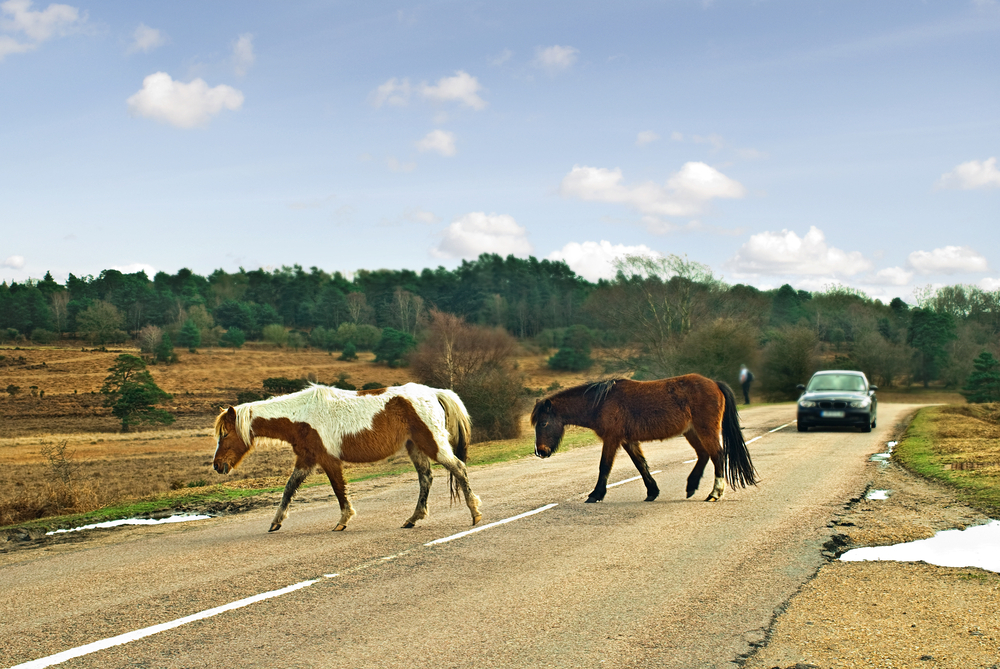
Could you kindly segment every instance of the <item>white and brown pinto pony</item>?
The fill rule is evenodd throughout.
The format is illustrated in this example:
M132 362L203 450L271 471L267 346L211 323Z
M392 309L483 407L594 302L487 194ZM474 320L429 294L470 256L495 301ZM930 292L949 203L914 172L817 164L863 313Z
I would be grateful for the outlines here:
M660 491L649 470L639 442L666 439L683 434L697 454L697 461L687 480L686 492L688 499L696 492L708 460L712 461L715 471L715 484L706 501L717 501L723 497L727 480L732 488L757 484L757 477L740 427L735 397L727 384L694 373L655 381L639 381L616 379L568 388L536 403L531 415L531 422L536 428L536 456L543 458L551 456L557 449L567 424L591 428L604 441L597 485L586 501L590 503L602 501L605 496L608 478L619 446L625 449L641 475L647 490L646 502L655 500Z
M428 516L427 501L432 481L431 460L438 462L449 472L452 502L458 499L459 488L471 512L473 525L480 521L479 500L470 487L465 462L472 423L462 401L454 392L411 383L405 385L371 390L351 391L316 385L295 393L224 409L215 421L216 451L213 464L217 472L226 474L236 467L259 438L280 440L290 444L296 456L295 467L286 485L282 501L268 531L277 531L287 516L289 503L299 486L317 464L326 472L339 502L342 516L334 531L344 530L355 512L348 498L341 463L368 463L383 460L405 448L417 471L420 489L416 510L403 526L409 528Z

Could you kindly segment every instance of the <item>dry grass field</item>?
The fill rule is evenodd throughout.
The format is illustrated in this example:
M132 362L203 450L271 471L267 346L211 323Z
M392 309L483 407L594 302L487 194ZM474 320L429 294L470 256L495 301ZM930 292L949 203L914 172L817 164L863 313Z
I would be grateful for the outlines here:
M143 428L121 435L119 422L102 405L101 384L119 353L139 354L136 349L96 350L43 347L27 349L0 348L0 455L0 526L59 514L80 513L132 500L196 489L226 481L234 487L271 487L283 485L293 462L288 446L267 445L255 450L236 472L224 478L212 471L212 425L219 408L235 402L238 391L261 388L262 379L272 377L307 378L329 383L343 377L359 387L371 381L393 386L415 380L407 368L393 369L373 362L373 353L360 353L357 361L346 362L319 350L293 350L250 345L238 350L204 349L195 354L181 352L179 364L150 366L153 379L174 397L162 406L178 418L170 427ZM528 388L544 390L557 383L564 388L587 380L587 374L554 372L546 367L546 352L526 353L517 361ZM349 466L347 473L351 479L411 467L405 454L378 466ZM10 384L22 389L14 396L2 391Z

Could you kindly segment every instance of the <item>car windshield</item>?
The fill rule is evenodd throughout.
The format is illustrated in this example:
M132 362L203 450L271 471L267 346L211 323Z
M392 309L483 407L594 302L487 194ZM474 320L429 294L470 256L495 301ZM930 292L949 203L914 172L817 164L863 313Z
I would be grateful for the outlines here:
M865 392L866 386L864 379L860 376L856 375L840 374L824 374L815 376L810 381L807 388L808 391L838 391Z

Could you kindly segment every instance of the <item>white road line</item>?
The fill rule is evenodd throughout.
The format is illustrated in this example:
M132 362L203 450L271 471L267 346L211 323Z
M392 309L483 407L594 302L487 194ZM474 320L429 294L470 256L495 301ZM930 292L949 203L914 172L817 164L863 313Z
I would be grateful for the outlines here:
M768 431L767 435L768 434L773 433L791 425L795 423L793 420L792 422L785 424L773 429ZM761 435L754 438L750 440L745 442L748 445L757 441L763 438L766 434L765 435Z
M536 509L511 517L446 537L426 543L424 546L430 546L444 543L501 525L548 510L558 505L557 503L552 503Z
M221 613L244 607L257 602L276 597L310 586L320 579L315 579L298 583L284 588L263 593L187 616L170 622L159 624L98 641L42 658L17 665L9 669L41 669L102 650L121 645L196 621L215 616Z
M641 476L636 476L611 484L609 484L605 487L609 488L613 487L641 479ZM650 472L651 475L661 473L661 470L658 470ZM581 494L586 494L585 492Z

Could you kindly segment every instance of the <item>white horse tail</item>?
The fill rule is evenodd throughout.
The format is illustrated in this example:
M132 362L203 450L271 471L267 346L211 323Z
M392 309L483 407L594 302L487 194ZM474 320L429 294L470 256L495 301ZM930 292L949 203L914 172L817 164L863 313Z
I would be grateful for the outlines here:
M458 395L450 390L440 388L437 392L437 399L445 411L446 424L449 435L449 441L454 455L464 464L467 459L468 446L471 438L471 419L464 404ZM453 474L449 474L449 489L452 502L459 500L460 491L456 488Z

